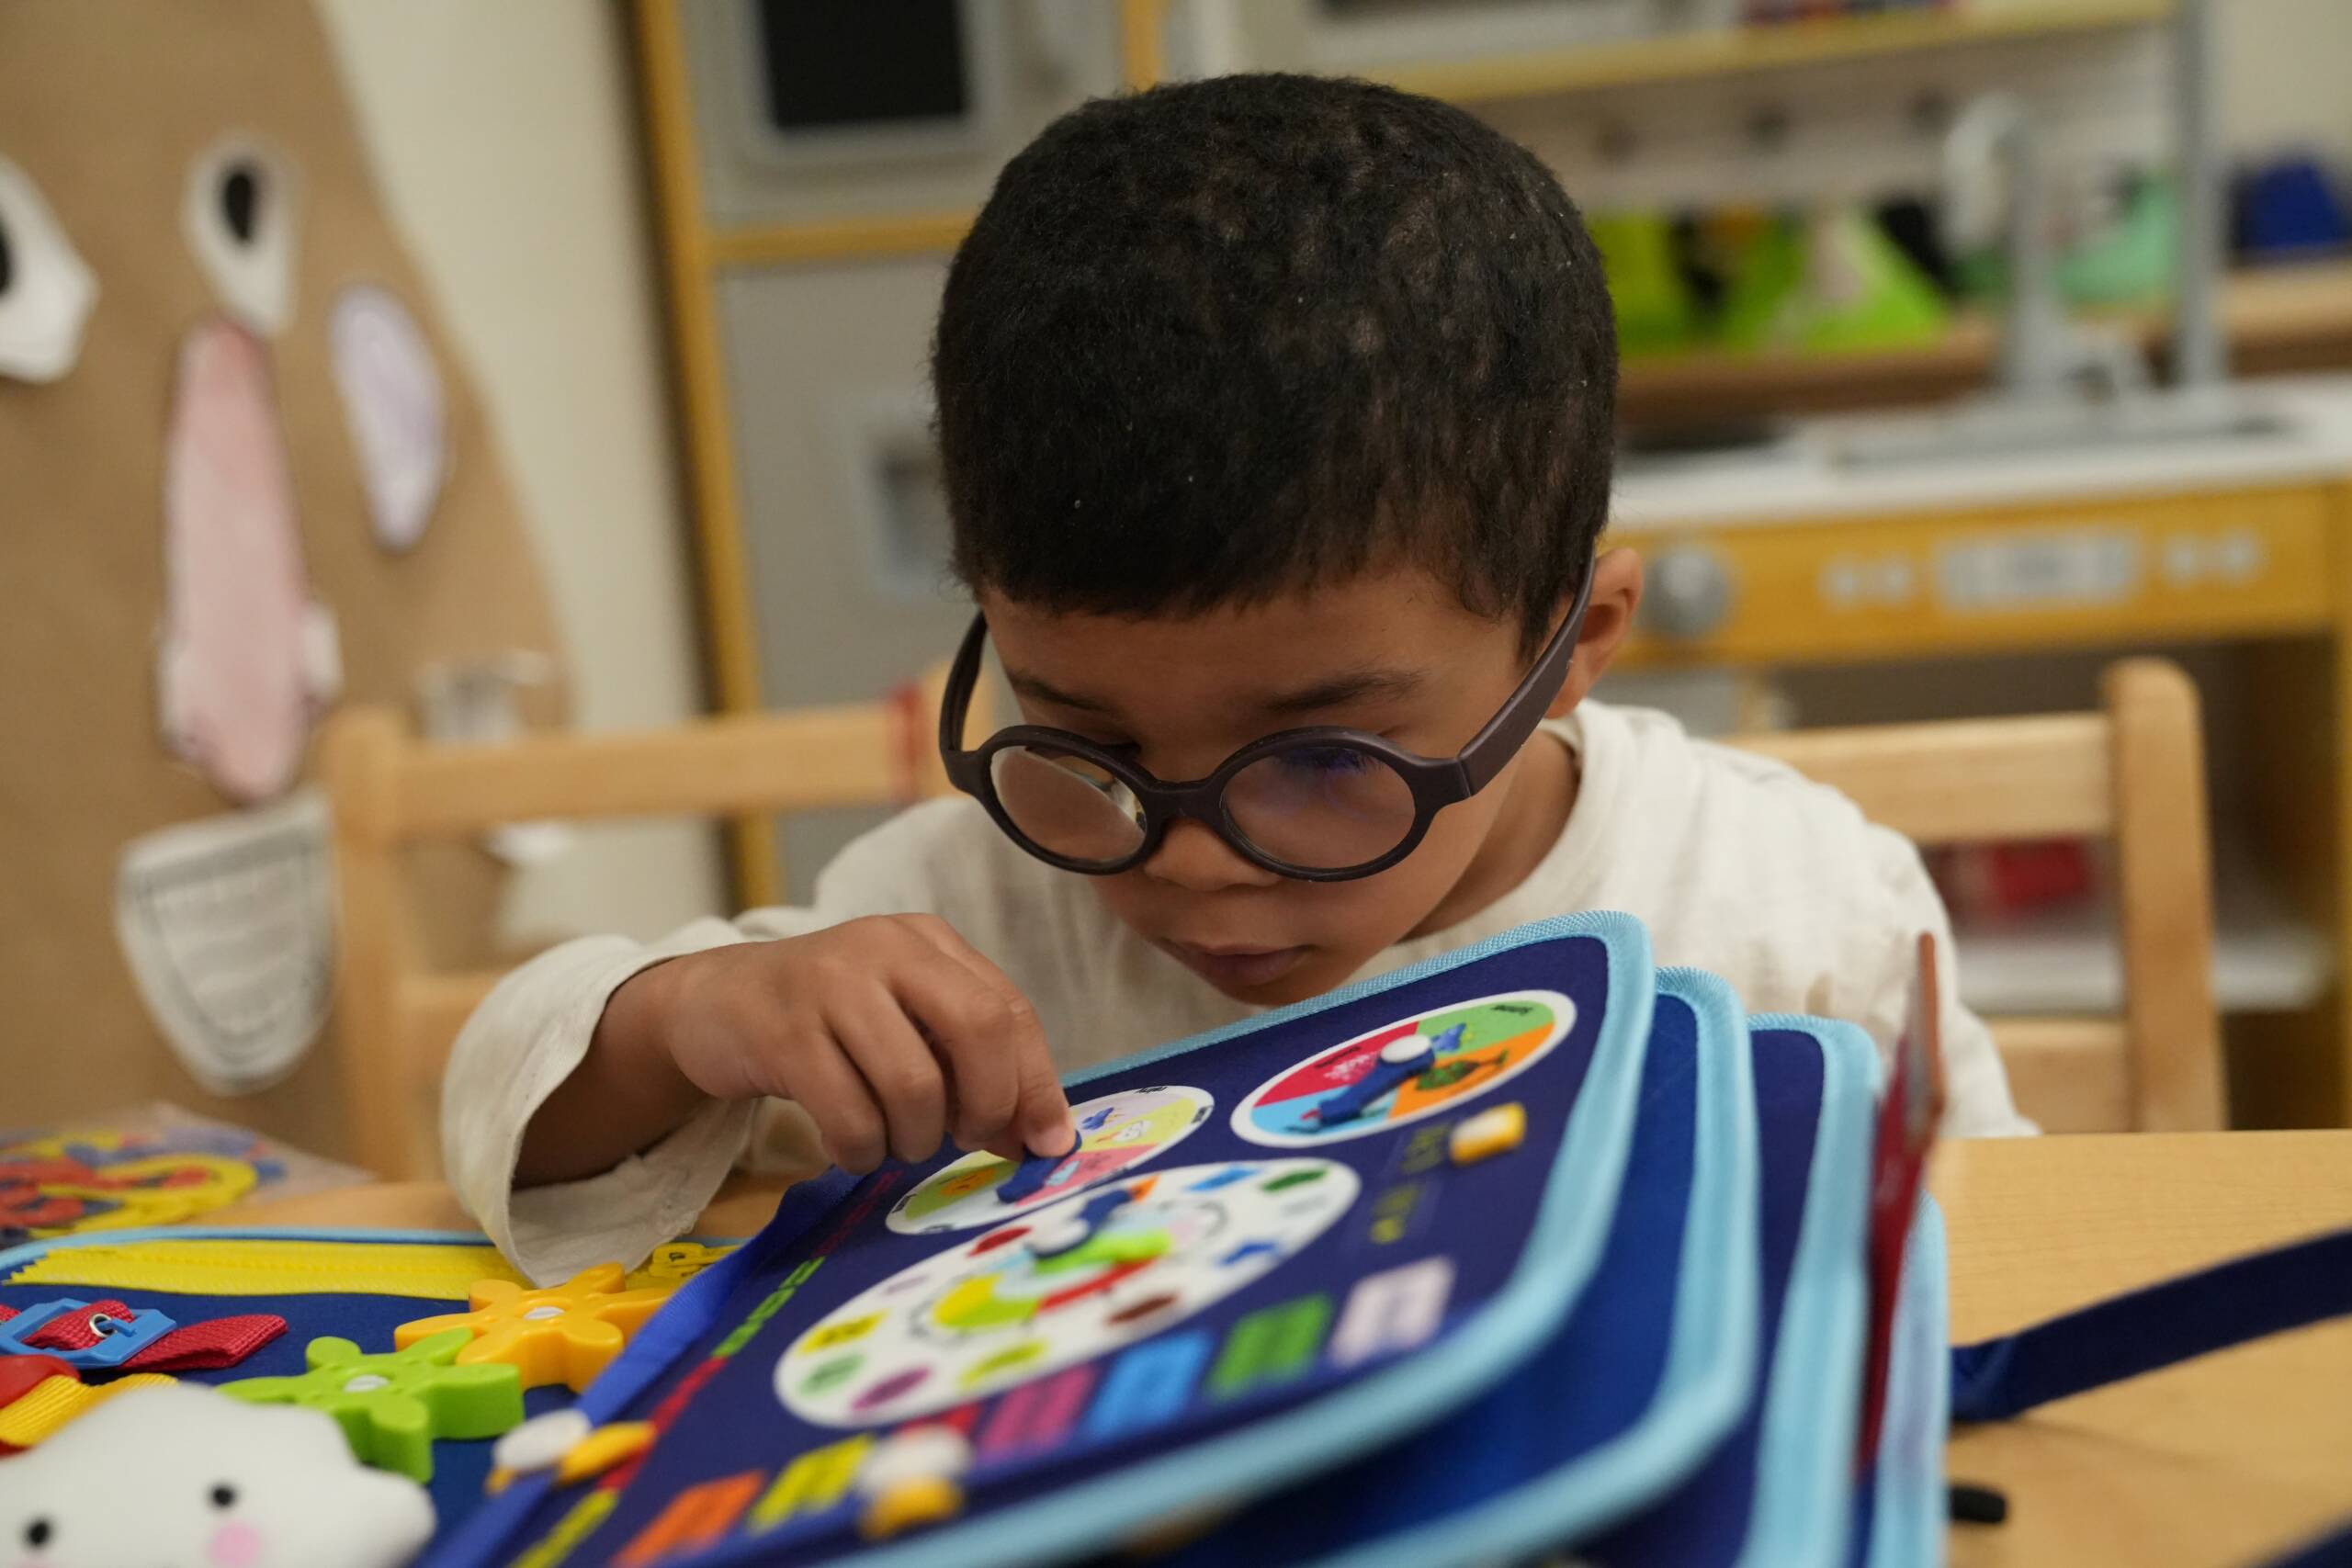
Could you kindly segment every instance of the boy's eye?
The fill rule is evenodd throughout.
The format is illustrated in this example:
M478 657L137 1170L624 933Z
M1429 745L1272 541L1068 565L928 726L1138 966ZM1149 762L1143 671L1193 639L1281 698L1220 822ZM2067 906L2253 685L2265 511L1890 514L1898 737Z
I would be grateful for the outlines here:
M1284 763L1295 770L1320 776L1345 776L1365 773L1379 765L1372 757L1351 747L1332 746L1311 746L1294 749L1282 754Z

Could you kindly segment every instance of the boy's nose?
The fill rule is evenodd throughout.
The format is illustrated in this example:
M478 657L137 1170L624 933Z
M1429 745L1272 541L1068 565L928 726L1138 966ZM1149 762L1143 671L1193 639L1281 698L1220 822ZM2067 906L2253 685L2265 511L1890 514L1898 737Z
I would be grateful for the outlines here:
M1193 892L1211 892L1237 886L1270 886L1280 878L1250 862L1227 844L1208 826L1187 818L1170 824L1157 850L1141 868L1145 874Z

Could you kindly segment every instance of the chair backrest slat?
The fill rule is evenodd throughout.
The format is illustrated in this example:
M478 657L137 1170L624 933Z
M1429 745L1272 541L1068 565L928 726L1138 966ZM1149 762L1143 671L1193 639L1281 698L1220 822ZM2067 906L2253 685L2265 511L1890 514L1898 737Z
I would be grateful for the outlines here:
M2110 768L2109 721L2104 714L2066 715L1827 729L1744 739L1738 744L1779 760L1850 796L1869 818L1924 845L2109 835L2115 827L2115 788Z
M498 977L489 974L437 974L425 967L409 933L399 852L409 843L465 839L505 823L535 820L783 814L835 807L894 806L950 792L933 729L946 670L934 666L921 682L876 702L700 719L653 732L540 735L491 747L419 742L390 710L356 707L334 716L323 739L324 773L334 801L341 930L336 1031L342 1061L348 1144L358 1160L388 1178L423 1174L433 1168L430 1101L458 1028ZM989 687L975 693L969 730L987 731Z
M2137 658L2114 664L2103 679L2104 709L2096 713L1824 729L1737 739L1733 744L1777 759L1849 795L1868 817L1925 845L2090 837L2112 840L2126 999L2122 1019L1991 1020L2022 1109L2062 1130L2213 1130L2226 1123L2219 1024L2211 985L2212 925L2211 855L2199 705L2194 684L2176 664Z

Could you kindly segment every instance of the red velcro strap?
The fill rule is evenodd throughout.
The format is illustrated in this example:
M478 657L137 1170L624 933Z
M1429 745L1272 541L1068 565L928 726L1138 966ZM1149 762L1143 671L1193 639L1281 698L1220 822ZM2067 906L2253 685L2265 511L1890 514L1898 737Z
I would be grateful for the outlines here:
M169 1371L219 1370L234 1366L287 1331L287 1320L276 1315L252 1314L215 1319L175 1327L121 1364L120 1371ZM53 1319L26 1337L27 1345L37 1349L78 1350L97 1344L102 1337L90 1326L90 1319L102 1314L119 1319L130 1319L133 1310L119 1299L96 1302L79 1312Z
M288 1324L282 1317L264 1314L220 1318L175 1327L124 1363L128 1371L175 1371L219 1370L234 1366L287 1331Z

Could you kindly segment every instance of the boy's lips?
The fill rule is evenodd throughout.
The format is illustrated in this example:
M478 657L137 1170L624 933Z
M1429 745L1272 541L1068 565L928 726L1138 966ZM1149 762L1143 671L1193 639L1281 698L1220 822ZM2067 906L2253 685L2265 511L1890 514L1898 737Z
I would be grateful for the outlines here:
M1202 945L1164 938L1160 945L1190 968L1221 988L1247 990L1273 983L1306 956L1309 950L1304 946L1272 948L1227 944Z

